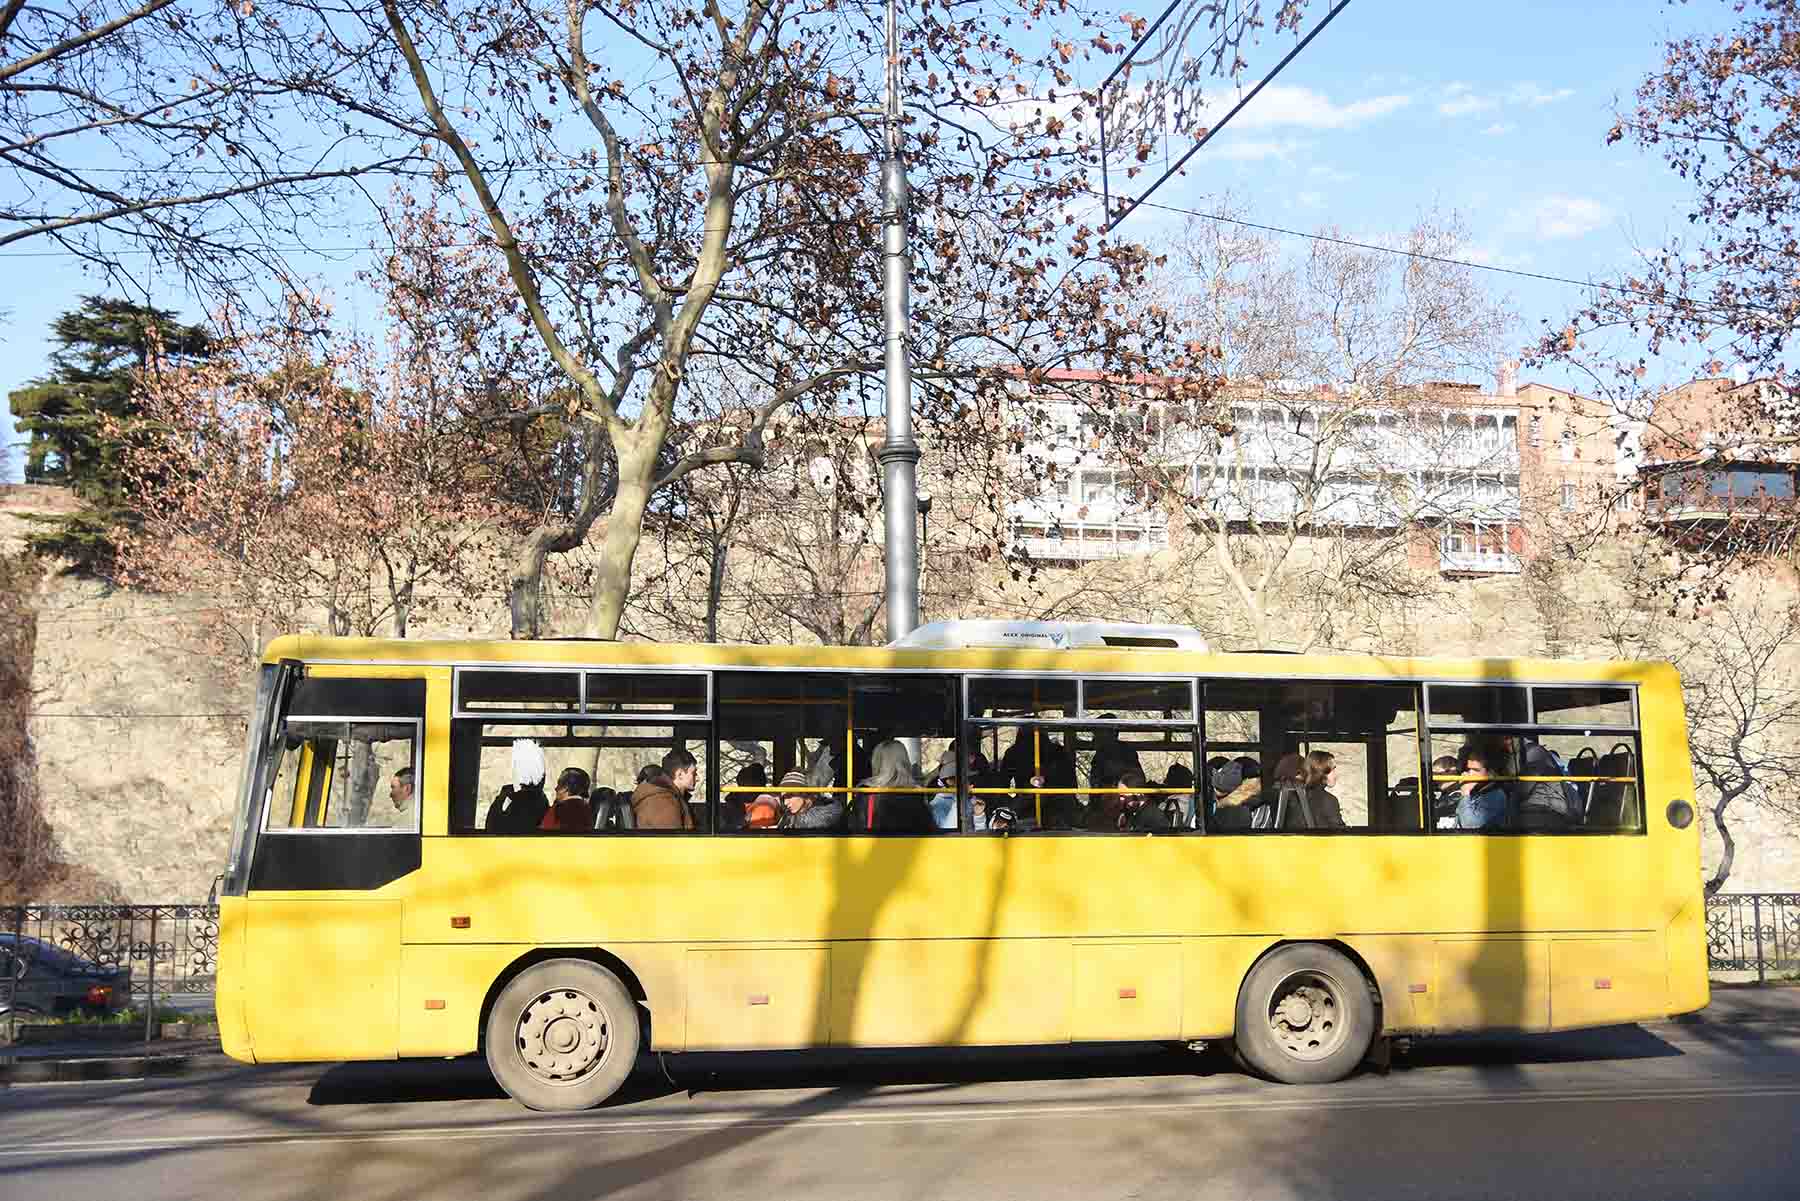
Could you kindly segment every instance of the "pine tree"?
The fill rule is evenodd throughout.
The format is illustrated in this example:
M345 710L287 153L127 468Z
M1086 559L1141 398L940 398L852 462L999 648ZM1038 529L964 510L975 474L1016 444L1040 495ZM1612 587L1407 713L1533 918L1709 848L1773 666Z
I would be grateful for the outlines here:
M30 539L34 551L70 558L80 570L104 570L114 554L114 531L134 524L134 513L121 470L121 455L140 421L136 375L150 363L153 341L159 341L164 360L188 361L206 358L211 352L209 337L201 327L181 324L174 313L120 299L87 296L79 309L62 314L52 325L52 336L61 347L51 356L52 372L8 394L17 429L27 438L24 471L25 482L66 485L82 503L81 511L70 517L46 522L48 528Z

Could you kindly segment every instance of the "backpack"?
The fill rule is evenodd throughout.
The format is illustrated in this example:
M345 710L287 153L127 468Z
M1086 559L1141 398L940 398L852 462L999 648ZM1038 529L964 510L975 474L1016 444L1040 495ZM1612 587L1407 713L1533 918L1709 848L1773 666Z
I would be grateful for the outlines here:
M1542 752L1554 770L1554 774L1564 777L1562 787L1570 815L1579 820L1585 809L1585 799L1579 786L1566 778L1569 773L1567 766L1558 753L1550 748L1534 742L1532 745Z

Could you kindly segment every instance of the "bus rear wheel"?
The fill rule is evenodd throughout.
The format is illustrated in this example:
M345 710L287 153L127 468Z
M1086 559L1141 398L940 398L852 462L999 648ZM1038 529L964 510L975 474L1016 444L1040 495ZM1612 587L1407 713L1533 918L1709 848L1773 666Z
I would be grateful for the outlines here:
M580 959L555 959L532 965L509 982L496 999L485 1025L485 1056L494 1078L511 1097L533 1110L562 1111L589 1109L605 1101L623 1085L636 1062L641 1034L637 1005L616 975L597 964Z
M1375 1007L1367 981L1358 967L1340 952L1319 944L1299 943L1281 947L1258 962L1245 979L1238 1000L1235 1041L1237 1053L1257 1073L1285 1084L1326 1083L1347 1077L1364 1058L1375 1035Z

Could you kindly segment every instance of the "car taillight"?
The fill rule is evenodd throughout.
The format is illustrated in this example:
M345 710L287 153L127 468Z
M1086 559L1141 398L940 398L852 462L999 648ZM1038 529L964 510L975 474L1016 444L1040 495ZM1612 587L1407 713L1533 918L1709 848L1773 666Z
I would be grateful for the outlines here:
M112 991L111 987L100 985L93 985L86 992L86 1004L97 1006L108 1004Z

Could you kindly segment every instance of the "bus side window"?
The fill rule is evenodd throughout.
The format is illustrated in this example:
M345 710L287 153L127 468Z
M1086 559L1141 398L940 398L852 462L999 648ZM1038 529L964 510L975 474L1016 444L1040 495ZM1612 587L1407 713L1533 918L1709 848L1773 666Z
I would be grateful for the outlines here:
M849 677L838 673L721 672L716 675L719 788L714 829L721 833L750 835L778 831L830 832L843 830L849 749L846 736L850 700Z
M269 799L265 828L272 831L316 829L418 830L417 725L409 721L322 721L299 717L287 719L279 747L279 758Z
M974 778L964 823L968 828L1017 834L1048 830L1105 833L1175 833L1196 828L1199 793L1196 784L1194 681L1190 678L1040 676L1036 677L971 677L969 687L967 740L979 755L974 772L987 768L985 778Z
M695 784L689 795L676 801L688 809L691 824L666 826L671 831L692 832L706 829L705 798L709 797L707 729L701 724L682 724L568 721L557 723L460 719L453 723L451 833L460 834L556 835L630 832L645 827L620 813L618 797L628 805L641 774L662 778L664 760L677 748L694 756ZM519 764L541 757L544 773L541 781L519 780ZM578 781L586 796L559 797L559 785ZM537 750L516 756L515 749L526 742ZM665 806L663 816L680 813Z
M1255 763L1257 775L1229 769L1212 774L1234 785L1229 796L1214 796L1211 828L1223 832L1268 832L1403 831L1420 829L1420 751L1418 689L1410 684L1235 679L1207 681L1202 685L1208 762Z
M705 672L610 670L512 666L457 669L452 727L450 833L555 834L623 833L654 829L686 834L709 829L712 767L709 682ZM653 820L637 821L630 802L641 779L660 781L672 773L678 778L644 809ZM691 755L692 764L667 766Z

